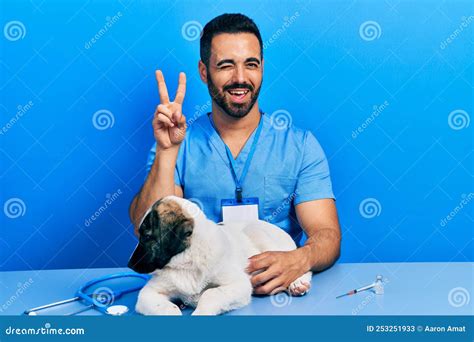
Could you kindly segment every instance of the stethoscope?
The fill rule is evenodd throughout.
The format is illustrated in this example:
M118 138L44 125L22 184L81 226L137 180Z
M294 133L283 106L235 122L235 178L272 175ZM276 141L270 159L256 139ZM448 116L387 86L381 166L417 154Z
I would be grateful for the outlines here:
M130 309L124 305L109 305L126 294L140 290L150 278L151 276L147 274L140 274L132 272L124 272L115 274L103 276L89 281L78 289L75 297L26 310L23 314L30 315L37 315L37 312L48 308L55 307L69 303L81 300L85 301L86 306L79 310L66 314L66 316L75 315L93 308L104 314L118 316L126 314ZM88 294L87 290L99 283L118 278L139 278L143 280L143 284L118 291L114 291L107 287L100 287L93 291L93 293Z

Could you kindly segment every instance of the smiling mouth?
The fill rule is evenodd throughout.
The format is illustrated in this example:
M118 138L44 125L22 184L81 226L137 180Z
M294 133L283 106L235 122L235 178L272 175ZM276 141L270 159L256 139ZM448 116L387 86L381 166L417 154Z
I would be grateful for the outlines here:
M227 90L227 93L229 93L234 103L235 102L239 102L237 103L243 102L244 99L250 91L251 90L245 89L233 89L231 90Z

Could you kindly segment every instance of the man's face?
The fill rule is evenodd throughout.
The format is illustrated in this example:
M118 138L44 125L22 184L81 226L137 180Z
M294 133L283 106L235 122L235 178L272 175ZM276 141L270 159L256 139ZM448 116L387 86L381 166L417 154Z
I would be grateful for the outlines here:
M263 61L261 60L260 45L256 36L249 33L240 33L236 34L219 34L212 39L211 54L208 68L207 69L207 81L209 92L213 100L230 116L236 118L240 118L246 116L254 105L258 98L262 82L263 68Z

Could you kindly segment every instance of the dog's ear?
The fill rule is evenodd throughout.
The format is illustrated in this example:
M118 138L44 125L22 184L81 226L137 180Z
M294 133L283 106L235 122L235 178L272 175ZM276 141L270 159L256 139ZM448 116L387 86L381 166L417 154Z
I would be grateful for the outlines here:
M152 209L147 215L144 219L139 229L140 234L140 238L138 243L128 262L128 267L138 273L150 273L156 270L159 267L153 261L147 253L150 253L145 246L147 241L153 238L154 230L159 229L160 221L159 216L156 210Z

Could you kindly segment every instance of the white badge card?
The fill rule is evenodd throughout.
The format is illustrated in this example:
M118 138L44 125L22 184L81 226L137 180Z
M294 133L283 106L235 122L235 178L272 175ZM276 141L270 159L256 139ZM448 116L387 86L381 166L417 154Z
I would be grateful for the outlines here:
M253 197L251 198L242 198L242 202L239 202L235 199L225 199L221 200L222 214L223 222L226 223L234 222L251 221L255 221L259 219L259 215L258 211L259 207L259 202L257 197Z

